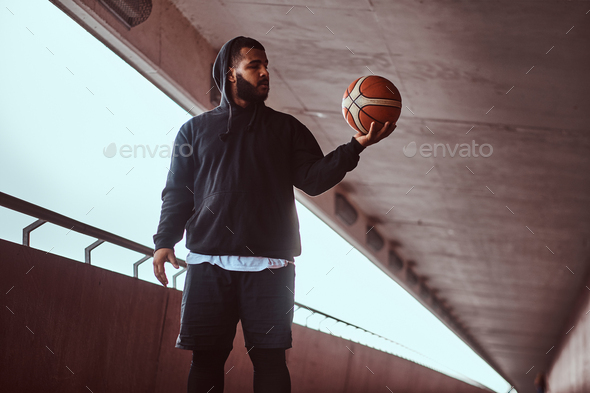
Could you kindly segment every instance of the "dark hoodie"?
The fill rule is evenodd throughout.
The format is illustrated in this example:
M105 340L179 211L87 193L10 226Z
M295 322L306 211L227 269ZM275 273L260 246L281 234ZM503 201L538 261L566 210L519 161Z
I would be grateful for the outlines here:
M313 197L325 192L341 181L347 172L357 167L360 152L364 149L355 138L325 156L311 132L293 116L275 111L261 102L242 108L233 102L226 80L232 39L221 48L213 68L214 79L222 94L220 106L193 118L182 125L176 138L170 169L162 196L163 203L157 233L154 237L155 248L172 248L182 239L185 228L187 233L186 247L193 252L209 255L259 256L292 260L301 253L299 226L295 203L293 185Z

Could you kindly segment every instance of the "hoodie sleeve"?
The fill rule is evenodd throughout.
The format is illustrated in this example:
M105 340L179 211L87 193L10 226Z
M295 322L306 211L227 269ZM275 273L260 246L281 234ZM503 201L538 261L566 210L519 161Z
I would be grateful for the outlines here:
M182 239L186 223L192 214L194 207L193 189L194 167L194 160L191 139L187 134L190 128L186 122L181 128L176 138L172 154L170 169L168 173L165 187L162 193L162 205L160 219L157 232L153 237L155 245L155 250L162 248L173 248ZM190 150L187 146L191 146Z
M310 130L297 120L297 125L292 142L292 151L293 157L292 176L294 186L300 189L311 196L319 195L328 190L340 182L348 172L354 169L357 165L360 158L359 154L365 149L354 137L347 143L340 146L328 154L324 156L319 145Z

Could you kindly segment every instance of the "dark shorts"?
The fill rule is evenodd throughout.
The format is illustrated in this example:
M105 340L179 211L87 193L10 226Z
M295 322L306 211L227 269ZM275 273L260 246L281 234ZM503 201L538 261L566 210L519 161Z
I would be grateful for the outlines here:
M275 269L268 269L258 272L246 272L230 271L209 263L188 264L181 309L181 324L180 331L176 344L177 348L190 350L199 349L232 349L237 323L241 319L246 348L291 348L292 344L291 327L293 319L295 267L291 262L286 267Z

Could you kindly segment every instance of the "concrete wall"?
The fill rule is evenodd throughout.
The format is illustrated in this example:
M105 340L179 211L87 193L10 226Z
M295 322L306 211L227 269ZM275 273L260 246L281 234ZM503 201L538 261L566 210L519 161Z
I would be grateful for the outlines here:
M162 386L169 386L169 392L183 392L190 358L190 352L175 349L173 345L178 326L181 292L166 289L147 282L2 240L0 244L0 265L2 269L0 280L5 306L0 314L1 331L0 338L0 379L3 391L16 392L51 391L59 392L88 391L86 386L94 392L150 392L163 391Z
M192 352L174 348L179 326L181 292L34 249L0 240L0 288L3 292L4 306L0 313L0 377L2 391L19 392L53 391L66 392L92 391L97 393L116 392L185 392ZM482 392L482 390L406 360L326 334L293 324L294 348L286 352L292 378L293 392L387 392L387 388L394 392ZM252 366L246 353L239 324L233 351L226 363L226 392L252 392Z
M586 280L586 287L582 288L576 303L573 308L573 312L571 316L564 326L563 338L560 344L554 349L556 352L553 363L548 374L548 383L551 393L586 393L590 392L590 291L590 274Z
M288 362L293 377L293 392L344 392L348 393L383 392L387 393L388 389L394 392L451 392L456 393L481 392L485 391L404 359L333 336L294 324L294 349L289 353Z

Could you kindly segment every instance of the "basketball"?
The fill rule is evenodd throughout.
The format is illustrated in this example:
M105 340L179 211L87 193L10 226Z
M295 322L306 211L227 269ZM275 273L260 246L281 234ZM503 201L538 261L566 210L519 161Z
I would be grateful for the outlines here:
M379 130L388 120L391 124L395 124L400 117L402 105L402 100L399 91L393 83L385 78L372 75L359 78L350 84L343 97L342 104L342 109L344 117L348 124L354 129L364 134L368 133L372 122L375 122L375 130Z

